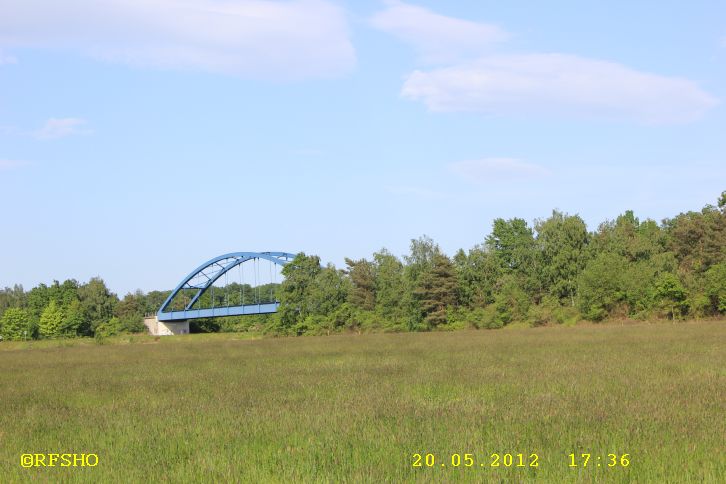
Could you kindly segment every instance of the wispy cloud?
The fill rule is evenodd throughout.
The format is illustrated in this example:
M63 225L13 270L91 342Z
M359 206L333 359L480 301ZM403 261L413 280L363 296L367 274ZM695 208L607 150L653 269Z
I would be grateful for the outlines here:
M388 7L372 17L371 22L374 27L392 34L410 44L417 50L424 61L431 62L450 61L475 55L480 55L490 49L491 45L505 40L509 37L508 33L496 25L465 20L449 17L435 13L428 9L394 0L386 2Z
M214 0L141 0L120 2L116 0L67 0L63 2L48 2L44 0L25 0L21 2L6 2L0 17L0 43L7 46L48 47L72 50L109 61L159 68L188 69L225 73L254 78L291 79L335 76L349 71L355 65L355 52L350 41L346 16L342 8L327 0L295 0L282 2L263 0L242 0L234 2L221 2Z
M29 164L27 161L17 160L4 159L0 159L0 171L15 169Z
M39 139L54 139L81 134L87 134L91 132L89 129L85 128L87 124L86 120L79 118L71 118L51 118L46 121L43 127L33 133L34 136Z
M469 160L456 162L449 164L449 170L470 182L480 183L499 181L529 179L530 178L541 178L549 175L550 171L540 165L524 162L515 158L483 158L485 159Z
M423 102L432 111L467 111L499 116L521 116L566 117L632 121L649 124L683 123L697 120L719 103L718 99L704 90L695 82L687 79L644 72L615 62L560 53L496 54L487 51L497 42L506 39L506 33L498 27L444 16L425 9L393 1L373 18L374 25L393 34L422 52L423 58L445 60L441 53L454 52L446 66L429 70L415 70L405 80L401 93L404 98Z
M473 62L430 71L415 71L406 80L401 93L406 98L423 101L431 111L469 111L495 115L515 115L574 116L578 117L633 120L646 123L674 123L694 121L719 101L690 80L640 72L616 63L560 54L532 54L528 55L487 57Z

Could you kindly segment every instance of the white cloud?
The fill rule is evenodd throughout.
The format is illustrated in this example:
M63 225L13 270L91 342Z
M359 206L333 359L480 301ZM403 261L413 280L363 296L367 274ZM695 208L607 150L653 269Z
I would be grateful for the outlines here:
M449 164L449 169L453 172L469 181L478 183L496 181L502 181L527 178L539 178L549 175L549 171L543 167L538 165L529 163L513 158L484 158L486 159L470 160L456 162Z
M29 164L25 161L4 159L0 159L0 171L14 169Z
M440 15L425 8L407 4L399 1L389 1L386 9L373 16L371 23L377 28L392 34L415 47L423 59L430 62L449 61L487 52L492 44L508 39L508 34L496 25L474 22Z
M226 73L253 78L291 79L334 76L349 71L355 64L355 54L349 36L346 18L342 9L326 0L296 0L280 2L264 0L245 0L234 2L214 0L68 0L61 2L49 2L45 0L24 0L20 2L5 2L0 17L0 45L68 49L109 61L161 68L188 69Z
M85 120L80 118L50 118L45 123L43 127L33 133L36 138L41 139L55 139L78 134L87 134L91 131L83 127L87 124Z
M534 115L635 120L646 123L675 123L693 121L718 104L718 100L690 80L640 72L617 63L561 54L531 54L523 55L491 56L474 61L428 71L414 71L405 81L402 91L403 97L424 102L431 111L467 111L495 115L529 116Z
M424 102L431 111L467 111L495 115L591 118L634 121L651 124L689 122L699 118L720 101L690 80L644 72L613 62L559 53L543 54L498 55L488 52L495 43L506 40L508 34L498 26L443 16L423 8L392 0L386 9L373 16L373 25L398 37L418 49L425 61L447 61L448 66L429 70L416 70L408 76L402 89L402 97Z

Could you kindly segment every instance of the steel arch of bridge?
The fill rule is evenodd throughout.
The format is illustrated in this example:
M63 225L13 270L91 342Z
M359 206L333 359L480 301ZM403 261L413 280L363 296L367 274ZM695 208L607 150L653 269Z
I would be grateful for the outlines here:
M272 313L277 311L280 302L250 304L237 306L228 306L197 309L193 309L193 306L199 299L218 279L229 271L245 262L256 259L263 259L282 266L294 259L295 254L283 252L233 252L213 258L199 266L187 276L181 282L170 294L156 314L159 321L173 321L212 317ZM189 289L197 290L195 294L185 306L183 310L177 310L165 311L170 303L180 292Z

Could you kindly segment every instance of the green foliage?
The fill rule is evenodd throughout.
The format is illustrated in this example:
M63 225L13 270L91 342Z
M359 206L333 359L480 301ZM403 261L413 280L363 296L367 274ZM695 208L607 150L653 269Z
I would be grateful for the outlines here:
M445 323L447 319L447 310L456 303L456 297L457 281L453 265L446 255L435 253L432 258L430 263L419 276L413 294L421 311L423 323L430 329Z
M688 309L687 296L687 292L675 274L665 273L660 275L655 283L654 290L654 296L660 307L670 319L682 318L686 313Z
M39 333L42 338L54 338L61 335L61 329L63 325L64 317L62 309L58 305L55 300L51 300L42 313L39 324Z
M101 323L96 326L95 333L96 338L103 338L117 335L122 333L123 329L120 321L117 317L113 317L109 320Z
M526 272L530 270L534 261L535 247L535 242L534 235L532 230L523 219L517 218L506 220L498 218L494 220L492 232L486 239L487 246L494 252L502 267L517 271Z
M109 291L102 279L98 278L92 278L89 282L78 289L78 293L85 318L83 326L80 330L82 334L93 334L98 326L109 321L113 316L115 306L118 300L116 296Z
M308 314L323 316L332 314L343 304L347 301L350 289L350 281L342 270L337 270L334 266L329 265L319 271L314 279L307 295L307 300Z
M404 300L405 287L404 276L404 267L400 260L384 249L374 254L375 272L376 276L375 285L375 293L376 297L375 306L375 312L384 319L393 320L398 320L403 319L403 308L402 304Z
M0 320L0 334L4 340L22 340L34 338L36 329L32 323L32 316L26 309L15 307L7 309Z
M13 307L23 307L27 306L26 302L27 296L22 285L16 284L12 287L14 288L6 287L0 290L0 318L4 313L6 309Z
M540 253L532 230L523 219L517 218L506 220L499 218L494 221L492 232L486 239L486 245L493 254L498 263L501 273L500 278L497 282L498 287L504 287L501 279L511 275L515 277L520 288L536 301L542 297L542 277L539 265Z
M510 274L501 278L499 282L500 286L496 295L494 305L495 311L494 318L489 327L495 326L500 327L514 321L524 321L528 313L531 302L530 298L522 288L522 286L515 276Z
M84 312L80 300L75 299L63 310L63 320L59 329L60 335L64 337L75 337L84 323Z
M542 285L548 293L574 306L577 286L577 278L584 268L587 261L586 247L589 241L589 235L584 221L578 216L570 216L554 210L552 216L544 221L538 221L536 225L537 235L537 243L540 253L540 272Z
M319 316L331 315L347 300L350 289L350 281L345 276L344 272L336 269L332 266L321 267L319 257L315 256L307 256L301 253L283 268L282 272L285 278L279 289L280 303L280 326L283 331L290 331L300 334L305 333L312 321L317 321ZM308 316L317 316L311 320Z
M351 286L348 298L350 303L357 308L370 311L374 309L376 304L376 282L375 265L365 259L356 261L346 258L345 261L348 268L348 273L350 278Z
M581 274L578 281L579 293L579 307L585 318L594 321L600 321L609 315L620 301L624 301L623 280L623 275L626 269L627 262L623 256L607 252L600 254L594 259L589 262Z
M189 320L189 325L190 333L210 333L219 332L221 328L220 320L216 318L200 318L196 319Z
M705 276L706 282L705 287L706 295L708 299L710 312L715 313L717 312L722 314L726 313L726 260L713 266L706 272Z
M491 251L481 246L477 246L465 254L463 250L459 250L453 260L458 281L457 296L460 304L469 308L483 307L494 302L495 287L502 272L501 266Z
M673 251L678 259L680 272L687 273L703 274L711 267L726 259L726 212L711 206L707 206L700 212L693 212L683 213L670 220L664 221L668 231L669 249Z
M409 330L416 331L431 329L429 322L425 320L427 313L431 311L432 307L422 307L423 301L421 283L420 279L424 277L429 278L434 264L434 257L442 255L440 248L430 237L424 235L416 239L412 239L410 245L410 253L404 257L406 263L403 274L404 290L402 295L401 306Z

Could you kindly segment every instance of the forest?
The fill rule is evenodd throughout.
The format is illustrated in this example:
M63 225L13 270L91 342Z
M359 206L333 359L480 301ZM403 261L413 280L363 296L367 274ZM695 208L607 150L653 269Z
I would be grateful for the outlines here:
M522 218L494 219L490 233L475 247L448 255L427 235L411 240L409 253L400 258L384 249L360 260L345 259L345 268L321 264L318 256L301 253L281 270L285 278L281 284L265 285L262 292L281 302L276 314L199 320L190 323L193 332L252 331L275 335L327 334L343 331L423 331L474 328L496 329L516 322L530 325L571 324L584 320L597 322L612 319L662 319L677 320L716 317L726 314L726 192L722 193L717 203L658 222L648 219L642 221L630 210L590 231L581 217L554 210L548 218L535 220L532 227ZM171 291L134 292L118 298L99 277L82 284L74 279L41 284L27 291L20 284L0 290L0 337L5 340L108 336L145 331L143 317L156 311ZM209 304L211 295L204 295L199 304ZM253 288L245 284L245 290L252 294Z

